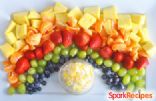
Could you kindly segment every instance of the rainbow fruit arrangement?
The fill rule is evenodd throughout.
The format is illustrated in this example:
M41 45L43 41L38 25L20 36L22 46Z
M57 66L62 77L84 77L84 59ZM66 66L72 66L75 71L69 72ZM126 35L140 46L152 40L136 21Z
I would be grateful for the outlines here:
M149 40L146 25L146 20L145 15L141 14L118 14L116 8L113 6L105 8L101 10L99 6L86 7L83 11L76 7L70 10L66 7L60 3L56 3L55 5L47 8L40 12L33 10L22 12L17 12L12 14L12 19L10 23L5 32L6 40L4 44L0 45L0 49L3 54L7 59L3 62L4 66L4 70L8 73L8 82L10 83L10 87L8 89L8 94L13 94L16 92L20 94L24 94L26 93L31 94L37 91L40 91L42 85L46 85L46 78L49 78L51 73L58 72L60 68L63 64L71 59L79 58L91 64L95 67L101 69L103 73L102 78L105 82L105 83L109 85L111 89L116 90L121 90L136 91L134 90L145 88L145 68L149 64L148 59L154 52L155 48L152 42Z

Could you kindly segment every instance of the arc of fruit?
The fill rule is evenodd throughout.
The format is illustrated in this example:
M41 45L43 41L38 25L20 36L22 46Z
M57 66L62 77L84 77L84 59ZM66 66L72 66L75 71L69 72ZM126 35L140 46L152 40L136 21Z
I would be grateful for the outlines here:
M39 13L34 10L27 12L17 12L12 14L12 19L10 23L5 32L7 42L0 46L0 49L4 55L7 59L4 63L4 69L8 74L8 80L12 86L8 88L8 93L11 94L15 93L16 91L20 94L28 93L31 94L37 91L41 91L41 84L46 85L44 78L49 78L51 73L58 71L60 66L70 59L75 58L79 58L89 62L95 67L102 68L103 73L102 77L111 89L120 90L126 89L130 91L134 91L134 89L143 88L145 87L145 68L148 64L148 58L155 52L155 47L152 42L148 39L145 15L141 14L118 14L116 7L112 6L110 7L104 8L101 15L101 10L99 6L86 7L83 12L77 7L72 9L68 11L67 7L60 3L56 3L55 5L47 8Z

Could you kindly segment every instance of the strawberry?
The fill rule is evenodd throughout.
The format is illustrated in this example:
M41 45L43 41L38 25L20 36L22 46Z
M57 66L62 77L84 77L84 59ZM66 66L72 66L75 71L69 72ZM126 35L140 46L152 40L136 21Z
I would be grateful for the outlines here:
M92 50L97 50L101 47L102 43L102 40L99 34L93 34L92 36L89 44L90 48L94 49Z
M16 73L21 74L25 73L30 67L29 60L27 58L23 57L19 59L16 64L16 70L15 68Z
M33 51L29 50L25 52L24 55L26 58L30 60L35 58L35 55Z
M48 54L49 52L53 51L53 50L55 46L53 42L49 40L46 40L43 44L43 51L44 55Z
M130 69L134 66L134 62L132 58L129 56L125 55L123 61L123 66L128 69Z
M72 43L73 33L69 31L65 30L63 32L62 30L62 35L63 45L66 47L70 47L68 46L72 45Z
M82 32L83 33L79 33L74 36L75 44L80 47L88 45L89 41L90 41L90 37L89 34Z
M113 55L113 59L114 61L119 63L123 60L124 54L120 52L114 52Z
M41 47L39 47L35 49L34 52L37 59L42 59L43 57L43 51Z
M139 58L135 63L136 67L139 69L146 67L149 63L148 59L145 57L139 57Z
M56 31L52 33L50 37L51 41L55 43L54 44L58 45L58 44L62 43L62 36L60 31Z
M105 59L107 59L111 58L112 54L112 49L110 47L106 46L104 47L99 50L99 54Z

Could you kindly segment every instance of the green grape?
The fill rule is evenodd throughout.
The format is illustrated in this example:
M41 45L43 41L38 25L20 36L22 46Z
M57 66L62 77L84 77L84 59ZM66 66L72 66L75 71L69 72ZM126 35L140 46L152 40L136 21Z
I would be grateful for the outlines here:
M76 46L77 45L73 44L72 43L71 48L76 48Z
M26 92L26 86L24 84L20 84L17 88L17 92L20 94L25 94Z
M44 60L39 60L38 63L39 66L44 67L46 66L47 62Z
M144 76L146 72L145 69L146 68L140 68L142 69L138 70L138 75L140 76Z
M111 67L113 63L112 60L104 60L104 65L107 67Z
M126 85L130 83L130 78L131 80L130 75L127 74L123 77L122 82L125 86Z
M36 73L36 69L34 68L29 68L28 73L28 74L32 75Z
M62 49L64 49L65 48L63 44L62 43L59 47Z
M96 52L94 52L91 54L91 58L94 59L98 58L99 56L100 55Z
M118 75L121 77L123 77L125 74L126 76L127 70L124 68L120 68L118 72Z
M37 69L37 73L42 74L44 71L45 70L41 67L38 67Z
M54 54L52 58L52 62L54 63L58 63L60 58L60 56L55 54Z
M138 81L140 78L138 75L134 75L131 77L131 81L134 82Z
M102 65L103 63L103 58L97 58L96 61L97 66L98 65Z
M87 55L88 55L92 54L93 51L90 47L87 51Z
M16 91L14 87L9 87L7 91L8 94L11 95L15 94Z
M61 55L66 56L68 56L69 51L70 50L66 48L62 50L61 51Z
M119 71L120 67L120 64L116 63L115 62L112 66L112 70L115 72Z
M60 54L61 50L61 47L57 46L56 48L55 46L54 53L55 54Z
M78 49L76 48L72 48L70 51L69 55L72 57L76 56L77 52L78 54Z
M135 85L133 83L129 83L131 84L128 84L127 89L127 91L133 92L135 88Z
M144 88L145 86L145 80L137 80L139 81L135 81L137 82L135 83L137 88Z
M138 72L139 71L135 68L133 68L129 70L128 73L129 74L132 76L137 74Z
M28 75L27 78L27 82L29 83L33 83L34 81L34 79L32 75Z
M25 81L26 83L26 76L24 74L20 74L18 78L19 78L19 81L24 83Z
M49 53L44 56L44 60L48 61L52 59L53 54L51 53Z
M31 67L38 67L38 65L37 60L34 59L30 61Z
M77 54L80 59L84 59L86 56L86 51L79 51L78 54Z

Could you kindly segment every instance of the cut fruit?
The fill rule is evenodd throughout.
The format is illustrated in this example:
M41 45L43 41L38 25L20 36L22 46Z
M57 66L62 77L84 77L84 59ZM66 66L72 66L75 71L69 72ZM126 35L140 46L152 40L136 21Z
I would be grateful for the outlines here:
M55 14L56 18L56 23L61 24L65 24L68 20L68 18L67 13L57 13L59 14Z
M54 6L54 12L57 13L63 13L67 12L68 8L64 6L64 5L59 2L57 2Z
M40 27L41 21L42 20L31 20L31 23L32 27L39 29L38 28Z
M83 14L81 10L79 9L81 8L76 7L74 8L70 11L69 12L67 15L69 16L67 17L72 17L73 19L73 17L77 19L80 19L81 18Z
M25 24L21 25L16 25L16 35L17 39L24 39L26 37L27 33L27 25Z
M14 44L17 40L15 34L12 32L7 32L6 34L5 32L6 39L9 44Z
M17 51L23 47L24 47L25 43L26 44L24 40L17 40L14 44L13 46L15 49Z
M119 17L117 15L117 11L116 7L112 6L106 8L104 8L103 13L103 18L106 19L110 19L115 20Z
M84 8L84 13L88 13L92 15L96 18L99 19L100 17L100 7L96 6L92 6L90 7Z
M16 27L16 23L12 20L11 20L5 32L5 33L12 32L15 28Z
M37 33L39 34L34 34L30 35L26 38L26 42L30 45L39 45L42 35L43 34Z
M28 18L31 19L36 19L34 20L39 19L41 18L40 14L36 11L35 10L31 10L28 15Z
M151 56L156 53L156 48L152 42L151 41L147 41L142 45L144 46L142 46L144 50L145 50L149 57L150 56Z
M133 27L132 26L131 16L126 14L119 14L118 17L118 28L121 29L129 30Z
M144 14L132 14L131 16L132 22L140 26L143 26L145 23L145 19L146 19Z

